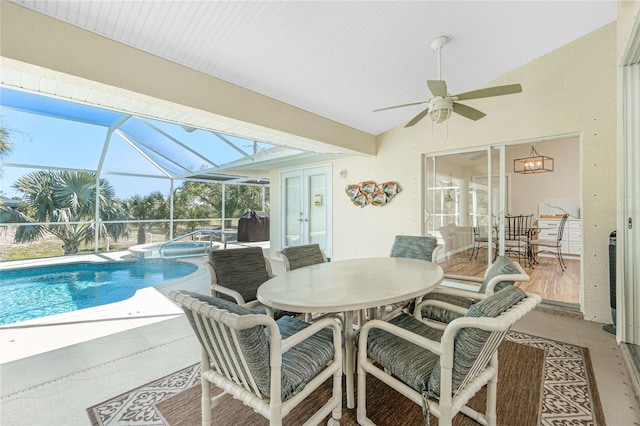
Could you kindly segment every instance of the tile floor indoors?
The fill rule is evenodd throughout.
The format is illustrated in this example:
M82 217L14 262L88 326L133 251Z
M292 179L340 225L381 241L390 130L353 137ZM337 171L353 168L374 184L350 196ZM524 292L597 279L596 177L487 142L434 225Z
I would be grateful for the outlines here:
M0 425L15 426L63 425L70 426L90 425L86 408L155 379L199 361L200 355L199 346L186 320L170 306L166 306L166 312L156 312L159 318L170 318L94 339L0 364ZM634 392L637 385L631 378L621 351L616 344L614 336L603 331L601 324L535 311L517 323L514 330L588 347L591 357L607 424L611 426L640 425L640 406ZM193 291L208 292L208 276L202 275L197 279L191 280L188 285ZM2 351L18 342L0 333ZM29 339L53 340L54 333L46 332L39 335L31 335ZM109 324L108 318L97 322L85 322L80 327L94 328L102 323ZM283 273L282 265L276 261L274 265L274 273ZM120 317L115 323L133 322ZM37 340L26 343L32 346Z

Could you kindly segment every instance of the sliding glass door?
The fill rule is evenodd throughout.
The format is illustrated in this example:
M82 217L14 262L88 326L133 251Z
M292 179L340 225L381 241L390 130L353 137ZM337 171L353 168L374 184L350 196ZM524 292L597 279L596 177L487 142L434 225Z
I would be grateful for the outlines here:
M485 148L480 150L429 156L425 157L425 209L424 222L425 233L436 236L443 245L441 263L446 273L470 276L482 276L493 257L493 247L498 236L495 216L505 202L500 195L504 185L500 185L500 149ZM506 189L502 193L507 194Z

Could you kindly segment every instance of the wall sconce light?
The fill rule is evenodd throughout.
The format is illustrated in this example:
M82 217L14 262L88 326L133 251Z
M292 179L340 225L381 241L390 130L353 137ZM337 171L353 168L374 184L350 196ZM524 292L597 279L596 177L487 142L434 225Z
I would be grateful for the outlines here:
M538 153L534 146L531 146L531 150L525 158L514 159L514 173L527 174L553 172L554 170L554 159L551 157L545 156Z

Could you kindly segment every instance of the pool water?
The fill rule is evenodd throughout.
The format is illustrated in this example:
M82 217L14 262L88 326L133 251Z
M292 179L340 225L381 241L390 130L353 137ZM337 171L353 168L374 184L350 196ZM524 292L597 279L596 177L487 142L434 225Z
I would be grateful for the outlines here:
M77 263L0 271L0 325L8 324L61 313L118 302L132 297L138 289L157 285L189 275L197 270L197 266L179 262L156 264L119 262L117 263Z

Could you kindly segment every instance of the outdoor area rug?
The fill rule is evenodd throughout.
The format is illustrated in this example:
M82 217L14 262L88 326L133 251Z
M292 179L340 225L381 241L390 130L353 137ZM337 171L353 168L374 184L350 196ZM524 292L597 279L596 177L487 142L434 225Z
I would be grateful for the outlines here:
M591 364L588 349L581 347L517 332L510 332L499 350L498 425L605 425ZM93 426L135 425L154 426L197 426L201 425L199 364L196 364L86 409ZM375 378L368 376L368 416L379 425L410 425L423 424L421 408ZM214 425L268 425L268 421L236 400L227 400L214 410L213 421ZM318 398L309 398L285 417L283 424L290 426L302 424L312 411L317 410L332 390L328 382L315 393ZM348 410L344 399L341 425L356 425L356 409ZM486 395L484 389L468 404L474 408L483 409ZM474 421L461 414L453 420L456 426L477 425ZM432 417L432 425L438 425L437 419Z

